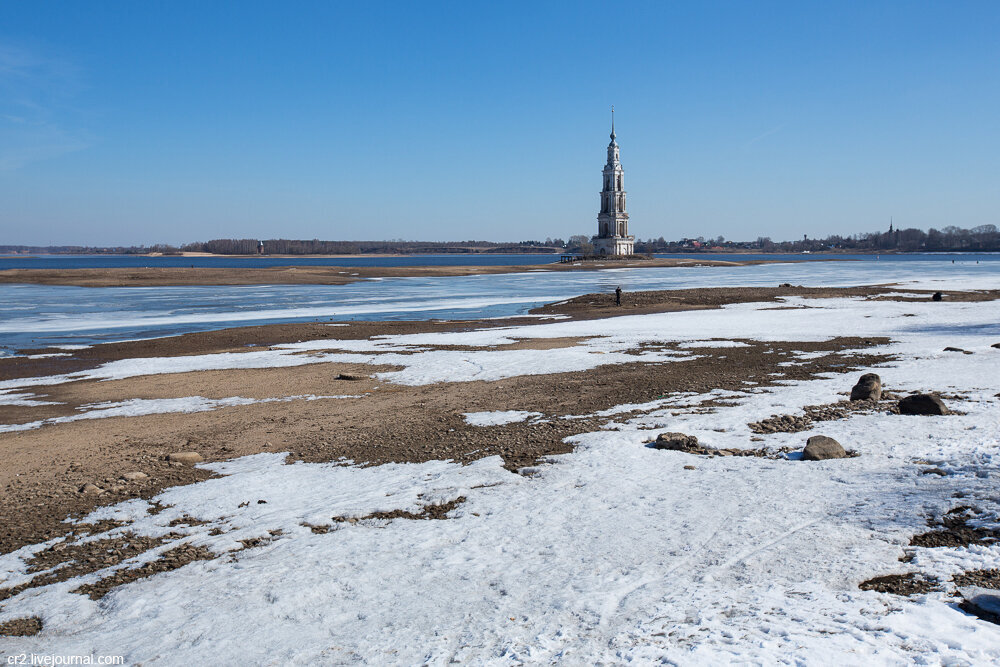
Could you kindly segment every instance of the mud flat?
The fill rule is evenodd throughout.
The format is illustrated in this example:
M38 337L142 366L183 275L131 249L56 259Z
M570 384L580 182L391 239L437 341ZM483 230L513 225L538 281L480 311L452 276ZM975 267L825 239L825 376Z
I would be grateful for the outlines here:
M0 271L0 283L38 284L95 287L134 286L186 286L288 284L341 285L368 278L397 277L459 276L519 273L530 271L583 271L613 268L641 268L697 266L738 266L765 263L773 260L733 261L688 259L684 258L620 261L596 261L526 265L442 266L367 267L363 266L298 266L255 268L181 267L129 267L78 269L9 269ZM772 261L797 261L792 258Z

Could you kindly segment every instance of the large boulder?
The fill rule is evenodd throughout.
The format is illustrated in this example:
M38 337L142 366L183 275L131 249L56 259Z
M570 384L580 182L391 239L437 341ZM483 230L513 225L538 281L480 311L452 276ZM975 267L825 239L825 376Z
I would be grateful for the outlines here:
M856 385L851 389L850 401L867 400L879 401L882 395L882 386L880 376L874 373L868 373L861 376Z
M847 453L840 443L834 439L827 436L817 435L809 438L803 452L803 460L814 461L843 458L848 457Z
M666 432L658 435L656 441L652 444L653 448L694 453L701 453L706 448L699 446L697 437L681 433L671 432Z
M951 414L949 410L938 396L931 394L913 394L900 400L898 406L901 414L912 415L944 415Z

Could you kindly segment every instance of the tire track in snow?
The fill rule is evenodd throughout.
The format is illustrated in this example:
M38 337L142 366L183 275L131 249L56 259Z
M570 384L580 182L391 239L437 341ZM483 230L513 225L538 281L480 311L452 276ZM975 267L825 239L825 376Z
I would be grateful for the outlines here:
M715 572L729 569L751 557L776 545L798 532L820 522L818 518L805 522L789 530L784 532L776 538L764 544L748 550L726 561L720 565L711 569Z

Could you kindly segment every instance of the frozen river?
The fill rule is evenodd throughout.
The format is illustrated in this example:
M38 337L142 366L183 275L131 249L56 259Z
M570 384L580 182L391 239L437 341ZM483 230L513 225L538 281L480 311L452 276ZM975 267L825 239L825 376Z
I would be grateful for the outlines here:
M937 289L1000 288L1000 255L971 257L951 256L903 261L877 260L781 263L738 267L694 267L623 269L571 272L532 271L515 274L459 277L397 278L376 279L340 286L302 285L100 288L30 285L0 285L0 354L21 348L92 343L151 337L237 326L296 321L349 320L457 319L504 317L522 314L539 305L591 292L612 292L618 284L626 291L728 286L776 286L782 282L808 286L841 286L898 283Z

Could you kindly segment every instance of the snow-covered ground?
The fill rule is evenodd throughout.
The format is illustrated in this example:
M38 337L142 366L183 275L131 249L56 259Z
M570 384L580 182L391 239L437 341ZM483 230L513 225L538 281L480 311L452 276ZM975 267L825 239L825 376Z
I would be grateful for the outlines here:
M780 304L745 304L710 310L490 329L471 333L396 336L367 341L308 341L260 352L121 361L71 376L7 381L0 388L23 400L25 388L78 378L107 379L212 368L268 367L331 362L393 364L402 368L379 376L386 382L409 384L496 379L640 360L681 364L724 340L823 340L840 335L889 336L898 360L876 370L891 391L932 390L955 396L947 404L963 413L938 418L865 413L752 443L748 422L843 398L857 373L727 393L714 413L690 409L704 397L687 395L605 412L606 428L574 437L577 448L524 476L506 471L496 456L465 466L448 461L363 467L341 464L285 464L283 454L263 454L206 466L223 476L166 491L153 500L168 508L154 515L145 501L134 500L96 511L89 519L118 518L128 523L89 540L129 532L155 536L181 531L184 540L227 555L119 587L98 603L71 590L109 575L108 569L20 594L2 603L0 622L35 614L45 622L40 636L2 639L0 653L122 654L130 663L409 664L562 662L569 664L636 662L857 664L866 663L985 664L1000 661L1000 628L962 613L948 595L948 578L966 570L1000 567L1000 545L914 550L912 563L898 561L911 536L958 503L975 506L997 520L996 490L1000 469L1000 348L1000 304L788 299L803 308L775 310ZM819 432L861 453L857 458L812 462L741 457L705 458L645 446L660 431L681 431L719 448L799 446ZM908 598L858 590L858 583L874 576L915 571L941 580L946 590ZM336 520L453 501L465 497L447 520ZM9 588L27 579L25 559L48 545L34 545L0 557L0 584ZM582 345L545 350L498 350L488 347L534 337L589 337ZM681 342L681 351L648 351L638 358L623 351L650 342ZM532 418L535 414L469 413L470 423ZM282 532L262 546L238 551L245 539L271 536ZM196 526L169 526L184 515L207 522ZM132 567L157 555L155 550L117 567ZM483 349L462 351L435 349L457 343ZM921 475L927 461L947 474ZM954 345L973 354L942 351Z

